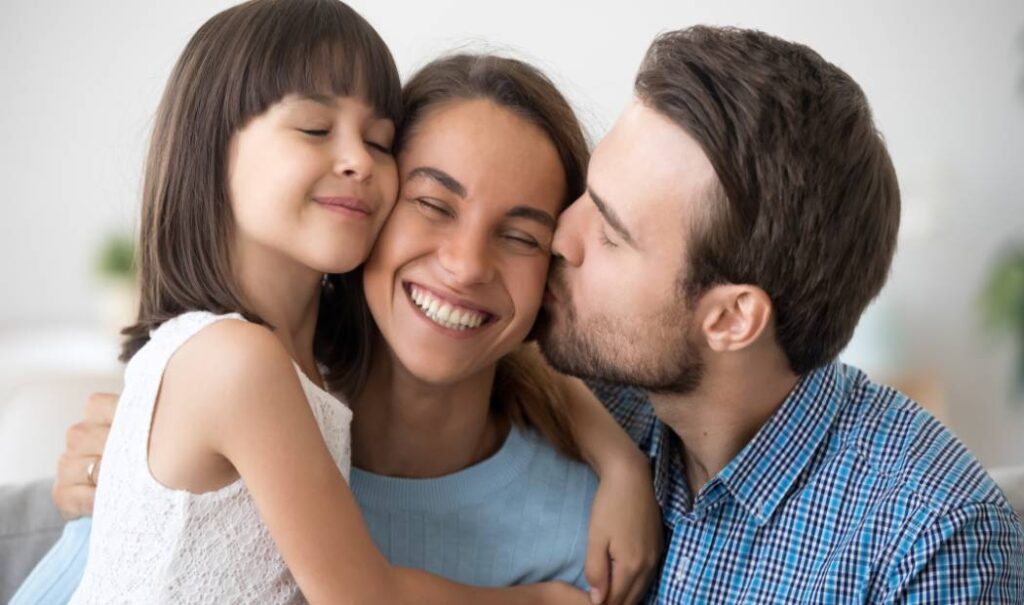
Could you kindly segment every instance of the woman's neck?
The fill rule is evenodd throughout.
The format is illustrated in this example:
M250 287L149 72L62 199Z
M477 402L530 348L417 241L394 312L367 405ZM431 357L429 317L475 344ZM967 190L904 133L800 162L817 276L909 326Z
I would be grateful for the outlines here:
M508 433L508 423L492 413L490 402L495 373L494 365L454 384L439 385L427 383L410 374L393 355L383 341L379 340L374 347L371 372L364 390L352 403L354 418L352 426L353 464L363 470L383 475L410 478L433 478L453 473L483 461L499 450Z
M313 354L313 341L319 304L319 297L322 275L274 251L252 243L238 243L232 251L234 275L243 302L248 310L257 315L271 327L289 354L309 378L318 384L323 384Z

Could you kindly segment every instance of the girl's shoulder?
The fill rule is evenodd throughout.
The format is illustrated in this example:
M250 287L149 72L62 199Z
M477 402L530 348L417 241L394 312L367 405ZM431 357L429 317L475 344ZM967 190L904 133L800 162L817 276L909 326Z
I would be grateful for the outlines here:
M282 374L294 377L296 371L290 356L281 342L268 327L247 321L239 316L221 316L198 329L180 345L168 362L165 380L181 375L192 382L218 388L243 387L248 391L269 380L279 379Z
M302 422L311 414L310 406L296 368L284 346L269 328L237 318L221 317L202 326L187 337L174 352L165 366L155 405L151 443L151 464L159 437L170 435L163 443L175 443L175 460L185 457L184 449L193 453L192 458L206 464L213 453L233 462L240 448L253 442L253 435L273 434L273 427L293 421ZM184 470L175 466L174 470L182 476L195 475L191 467Z

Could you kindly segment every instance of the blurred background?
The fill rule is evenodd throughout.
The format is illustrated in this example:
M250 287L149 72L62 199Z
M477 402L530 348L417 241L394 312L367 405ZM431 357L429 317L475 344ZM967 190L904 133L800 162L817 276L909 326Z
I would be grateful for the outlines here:
M988 467L1024 464L1024 111L1024 4L1018 0L967 0L729 2L695 1L603 3L518 0L514 2L354 0L350 3L374 25L390 45L404 76L443 51L462 46L511 52L544 68L570 97L596 141L631 96L632 76L650 40L659 31L700 23L752 27L807 44L851 74L865 90L895 162L903 194L902 234L890 282L864 319L843 358L910 393L947 424ZM57 2L6 0L0 6L0 415L0 483L52 474L66 424L78 416L90 389L118 387L117 330L132 311L131 240L138 209L142 163L152 118L168 73L187 40L203 21L234 2L220 0Z

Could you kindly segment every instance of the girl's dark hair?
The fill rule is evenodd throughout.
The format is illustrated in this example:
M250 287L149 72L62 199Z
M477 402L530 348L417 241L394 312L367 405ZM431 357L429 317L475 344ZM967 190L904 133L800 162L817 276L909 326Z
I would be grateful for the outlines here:
M445 105L461 101L483 99L514 112L543 131L557 150L567 183L563 208L584 193L589 149L583 129L570 105L554 84L538 69L520 60L492 55L463 53L443 57L430 63L417 72L402 90L404 125L395 142L398 152L415 135L418 127L429 113ZM373 354L372 348L377 332L362 291L362 273L358 270L342 276L331 276L322 298L318 327L318 349L324 352L328 384L350 396L356 395L364 386ZM561 395L554 378L534 346L528 344L499 361L492 399L494 409L520 427L532 427L563 453L578 458L579 454Z
M232 134L288 94L326 94L361 97L398 126L401 118L400 80L392 56L377 32L349 6L336 0L254 0L223 11L205 22L189 41L170 76L156 117L145 170L138 264L140 275L141 298L137 322L126 328L121 360L128 361L149 339L149 332L169 319L186 311L239 312L254 321L260 321L242 302L233 279L229 251L233 222L227 187L227 151Z

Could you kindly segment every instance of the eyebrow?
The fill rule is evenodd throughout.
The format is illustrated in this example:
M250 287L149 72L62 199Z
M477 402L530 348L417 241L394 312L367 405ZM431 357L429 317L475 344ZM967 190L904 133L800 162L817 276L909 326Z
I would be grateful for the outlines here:
M461 198L466 198L466 189L459 181L443 170L427 166L421 166L410 171L408 178L426 178L434 181ZM557 223L556 218L549 213L534 207L521 205L512 208L506 212L506 216L512 218L522 218L536 222L554 231Z
M523 218L537 222L553 231L555 230L557 222L555 218L550 214L542 210L533 207L525 206L517 206L507 212L505 216L516 218Z
M444 171L432 167L424 166L420 166L410 171L408 178L427 178L436 182L453 193L464 198L466 195L466 189L459 181Z
M588 186L587 190L591 199L605 220L613 229L617 233L628 243L632 246L636 247L635 241L633 237L625 226L622 220L592 188Z

